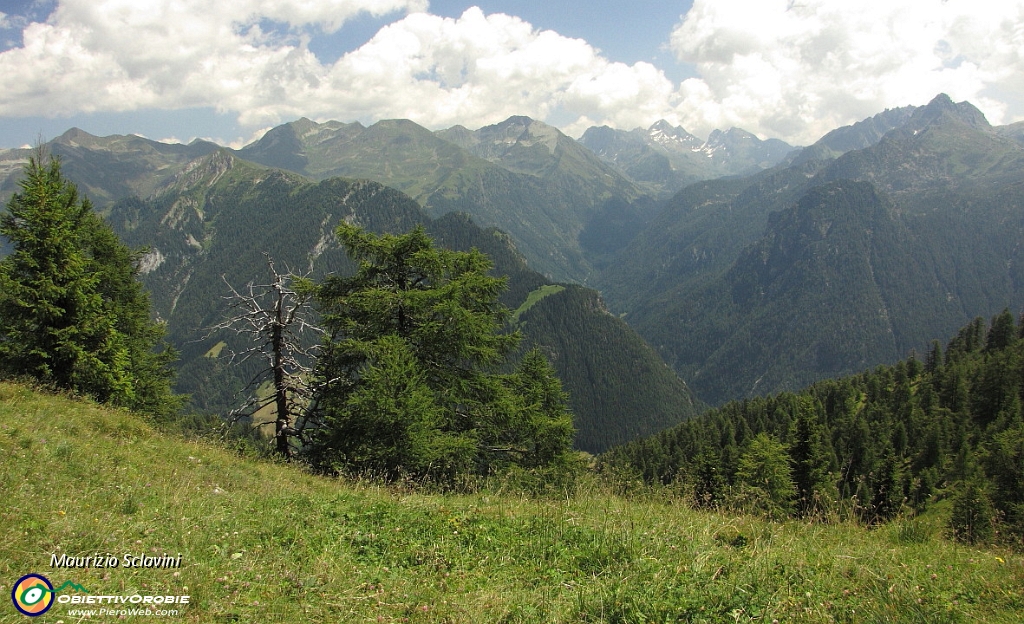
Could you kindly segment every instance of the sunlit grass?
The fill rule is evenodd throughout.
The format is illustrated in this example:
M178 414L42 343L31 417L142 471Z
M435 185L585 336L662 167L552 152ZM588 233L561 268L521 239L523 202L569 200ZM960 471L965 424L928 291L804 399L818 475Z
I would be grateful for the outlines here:
M768 523L758 519L692 511L667 497L619 498L588 477L572 490L535 499L500 489L469 495L438 495L314 477L295 467L245 457L211 444L188 441L158 432L134 415L34 392L22 386L0 383L0 519L8 537L0 548L0 590L9 595L12 582L31 571L45 574L58 584L73 579L94 594L141 592L191 595L192 601L174 621L217 622L1019 622L1024 608L1024 560L1005 551L966 548L944 540L938 517L901 521L873 530L851 524ZM68 570L50 568L50 553L77 555L134 553L184 555L181 570L102 569ZM35 621L69 621L63 604ZM0 621L27 621L9 605L0 608Z
M513 312L512 317L513 323L517 323L521 315L527 311L542 299L550 295L556 294L564 290L564 286L552 284L546 284L530 292L524 302Z

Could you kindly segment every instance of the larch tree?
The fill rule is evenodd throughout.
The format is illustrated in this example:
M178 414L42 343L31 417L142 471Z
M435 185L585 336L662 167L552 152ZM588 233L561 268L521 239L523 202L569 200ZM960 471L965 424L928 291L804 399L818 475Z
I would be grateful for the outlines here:
M421 227L402 235L376 235L343 223L336 233L359 268L353 277L330 277L319 286L318 298L327 339L320 354L318 375L322 388L311 416L313 426L308 457L322 470L372 473L387 478L408 476L448 480L460 474L489 472L510 464L525 466L546 465L570 452L573 429L560 384L542 355L528 354L514 374L498 372L521 338L504 330L509 311L497 301L506 281L488 275L490 260L479 251L459 252L437 248Z
M793 510L795 490L787 447L766 433L760 433L753 438L740 458L736 477L738 492L737 501L745 511L758 511L772 518L779 519L788 516Z

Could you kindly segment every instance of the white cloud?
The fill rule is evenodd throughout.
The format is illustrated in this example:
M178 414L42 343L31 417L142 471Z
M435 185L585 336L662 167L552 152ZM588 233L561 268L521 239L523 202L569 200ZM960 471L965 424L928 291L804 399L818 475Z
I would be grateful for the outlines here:
M609 61L587 42L539 29L516 17L470 9L457 19L429 15L427 0L62 0L46 22L25 25L20 46L0 53L0 117L59 116L93 112L207 107L237 115L244 134L299 117L371 122L383 118L408 118L432 128L463 124L475 128L519 113L560 124L564 131L577 136L589 125L645 126L662 117L700 135L733 126L806 144L834 127L856 121L888 107L924 103L940 92L976 103L997 123L1024 118L1024 0L862 0L854 4L832 0L697 0L673 33L670 47L681 62L695 64L699 76L674 85L659 68L647 63L626 64ZM362 46L325 65L308 48L312 37L335 30L361 11L381 15L404 13Z
M28 23L25 17L17 15L11 15L0 11L0 30L19 29L24 28Z
M427 0L179 0L140 2L136 0L63 0L45 23L32 23L23 30L23 46L0 53L0 115L21 116L44 114L54 116L82 112L214 106L223 111L239 111L241 106L270 103L292 88L306 89L326 72L303 42L313 30L334 31L346 20L364 11L379 15L398 10L424 10ZM262 31L261 24L268 21L287 24L291 27L284 36Z
M644 62L631 66L607 61L587 42L536 29L519 18L470 8L457 20L419 12L427 7L425 0L276 0L246 0L228 3L217 0L185 0L142 3L135 0L64 0L46 23L30 24L23 32L24 46L0 54L0 116L59 115L87 112L212 106L219 111L237 113L241 124L251 129L299 117L373 120L402 116L431 127L490 124L517 113L545 119L555 110L569 110L570 116L630 127L654 121L674 88L661 71ZM382 14L403 9L411 13L381 29L372 40L327 66L308 49L309 36L319 29L330 31L363 9ZM289 23L290 29L266 28L267 21Z
M661 100L672 91L672 84L652 65L641 63L631 66L609 62L583 40L564 37L552 31L538 31L520 19L501 14L486 15L474 7L455 20L419 13L385 27L365 46L341 58L329 73L330 88L320 92L326 95L347 93L345 104L352 117L406 117L434 128L457 124L480 126L520 113L545 120L558 108L570 110L573 115L637 125L650 118L650 98L655 92ZM329 115L332 102L319 101L323 109L315 114Z
M687 80L680 85L676 114L697 132L736 125L758 133L808 143L835 127L855 121L890 107L925 103L941 91L958 100L969 100L983 110L994 124L1024 117L1024 4L1021 0L862 0L854 3L829 0L698 0L673 33L671 45L679 60L696 64L700 77Z

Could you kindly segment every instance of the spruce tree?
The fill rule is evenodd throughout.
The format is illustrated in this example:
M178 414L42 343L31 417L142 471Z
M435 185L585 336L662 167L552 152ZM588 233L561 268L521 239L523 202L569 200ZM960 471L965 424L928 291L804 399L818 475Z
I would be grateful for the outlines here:
M173 365L179 353L166 339L166 325L153 320L149 295L139 279L139 262L145 250L130 248L121 242L110 226L95 213L90 211L86 217L83 232L83 246L90 260L90 271L98 276L98 290L107 309L113 314L115 330L123 337L128 353L128 369L133 385L132 398L125 406L138 412L166 418L177 415L187 397L173 393L175 374Z
M148 298L135 280L135 257L92 210L89 200L80 198L76 187L62 175L59 160L51 157L44 165L42 154L36 154L25 167L25 176L0 221L0 231L14 247L14 252L0 263L0 367L6 374L28 376L102 401L143 411L166 413L174 411L179 404L170 391L171 372L168 365L174 353L167 349L157 354L152 351L162 336L162 328L149 320Z
M968 544L990 543L994 535L993 522L994 512L991 502L983 484L975 477L971 477L961 484L960 488L953 501L952 511L949 522L949 529L955 539Z
M833 508L838 496L838 491L833 474L834 455L824 430L819 420L817 405L811 397L803 396L795 398L797 412L791 435L793 441L790 450L790 454L793 466L792 474L797 496L797 510L801 515L810 516L824 513Z
M985 350L989 352L1003 350L1010 346L1016 337L1017 331L1014 318L1008 309L1004 309L1001 313L993 318L990 328L986 337Z
M1012 427L995 436L988 450L984 461L986 472L991 480L992 502L1005 524L1005 529L1009 536L1019 544L1024 543L1024 424L1018 419Z
M0 264L0 286L4 299L0 312L3 334L0 355L8 372L28 375L63 388L90 395L102 401L125 404L133 398L126 341L115 329L115 316L104 304L99 291L100 276L90 269L90 261L83 248L83 233L91 213L89 202L80 200L75 187L63 178L58 161L52 158L46 166L34 157L26 168L26 178L20 182L21 191L13 196L0 223L0 232L14 245L14 253Z

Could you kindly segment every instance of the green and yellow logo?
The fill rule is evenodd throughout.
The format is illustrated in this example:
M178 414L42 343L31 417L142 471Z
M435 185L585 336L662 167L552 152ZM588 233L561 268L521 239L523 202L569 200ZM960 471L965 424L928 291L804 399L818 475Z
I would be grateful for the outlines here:
M12 601L17 610L27 616L33 617L41 615L48 611L55 600L54 595L68 587L88 593L84 588L70 581L66 581L61 587L55 590L51 582L43 575L32 573L22 577L14 584L11 594Z

